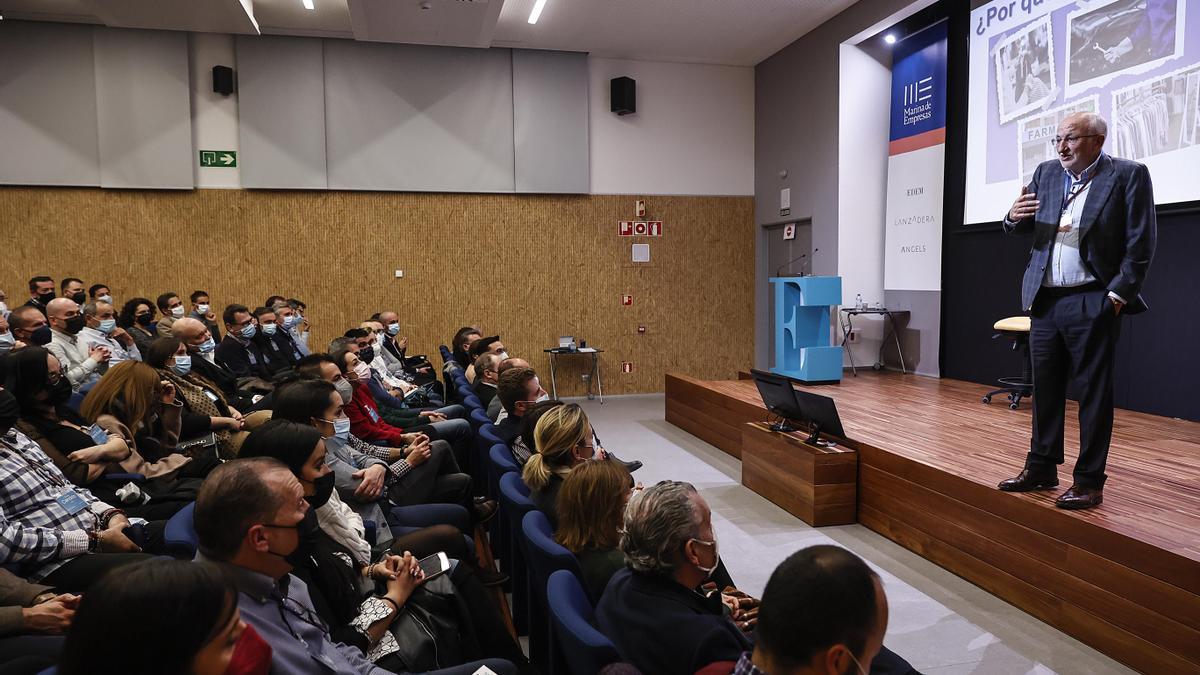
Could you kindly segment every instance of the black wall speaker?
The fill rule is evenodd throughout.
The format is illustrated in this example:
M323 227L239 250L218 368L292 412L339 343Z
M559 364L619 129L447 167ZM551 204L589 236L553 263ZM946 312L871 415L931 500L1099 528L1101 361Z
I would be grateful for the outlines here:
M235 90L234 78L234 72L231 67L218 65L212 68L213 92L229 97Z
M628 77L611 78L610 85L611 111L621 116L636 113L636 81Z

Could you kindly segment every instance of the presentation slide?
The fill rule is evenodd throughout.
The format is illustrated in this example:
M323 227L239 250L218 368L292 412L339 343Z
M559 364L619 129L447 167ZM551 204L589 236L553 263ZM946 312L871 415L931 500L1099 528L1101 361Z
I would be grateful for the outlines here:
M1000 221L1040 163L1058 157L1052 142L1062 117L1077 111L1098 112L1110 123L1104 152L1146 164L1151 172L1157 205L1200 200L1200 0L995 0L971 12L969 105L965 224Z

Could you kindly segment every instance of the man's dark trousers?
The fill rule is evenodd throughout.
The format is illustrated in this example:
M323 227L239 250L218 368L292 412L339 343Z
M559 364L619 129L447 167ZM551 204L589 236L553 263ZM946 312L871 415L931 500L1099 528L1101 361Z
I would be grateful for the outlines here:
M1117 315L1103 285L1092 283L1073 288L1040 288L1031 312L1030 348L1034 374L1033 433L1026 468L1039 477L1052 475L1064 460L1064 425L1067 385L1073 378L1079 398L1080 450L1074 473L1074 484L1087 488L1102 488L1107 477L1104 471L1113 428L1113 377L1115 349L1121 317Z

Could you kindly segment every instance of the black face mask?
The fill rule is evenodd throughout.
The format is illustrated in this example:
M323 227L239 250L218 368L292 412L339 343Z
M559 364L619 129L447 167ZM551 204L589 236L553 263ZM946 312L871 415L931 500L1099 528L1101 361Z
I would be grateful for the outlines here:
M313 481L315 493L313 495L304 497L310 506L309 512L311 513L326 504L330 498L334 487L334 475L331 471L330 473L320 477Z
M83 305L86 300L86 294L82 291L74 293L69 298L79 305Z
M30 342L35 345L40 346L44 346L48 344L52 341L52 334L49 325L45 325L31 332L30 337Z
M150 326L153 322L153 314L139 314L141 315L136 315L135 319L137 323L143 326Z
M41 293L37 295L38 302L44 307L44 306L48 305L51 300L55 299L56 295L54 291L50 291L45 293Z
M82 315L78 315L65 320L65 332L70 335L75 335L79 333L86 324L86 319Z
M10 392L6 390L0 390L0 435L6 434L16 423L20 414L19 406L14 395Z
M374 358L374 348L370 346L369 347L361 348L357 354L360 361L370 364Z
M48 395L46 400L49 405L56 407L65 403L69 400L73 392L70 382L64 375L56 384L48 384L46 390Z
M268 549L268 552L282 558L294 567L300 566L296 563L301 562L310 555L313 538L319 529L319 525L314 509L310 508L299 523L291 526L267 524L268 527L279 529L295 529L297 533L297 546L289 552L285 553Z

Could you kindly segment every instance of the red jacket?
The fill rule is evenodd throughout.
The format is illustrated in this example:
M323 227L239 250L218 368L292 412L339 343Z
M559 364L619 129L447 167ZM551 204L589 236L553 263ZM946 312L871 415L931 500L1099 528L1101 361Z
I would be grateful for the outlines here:
M383 420L379 414L377 406L367 386L363 384L353 383L353 394L351 402L344 407L345 411L351 422L351 430L352 434L362 440L374 443L380 443L395 447L402 446L403 429L391 425Z

